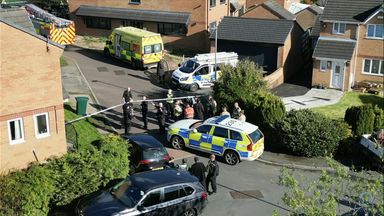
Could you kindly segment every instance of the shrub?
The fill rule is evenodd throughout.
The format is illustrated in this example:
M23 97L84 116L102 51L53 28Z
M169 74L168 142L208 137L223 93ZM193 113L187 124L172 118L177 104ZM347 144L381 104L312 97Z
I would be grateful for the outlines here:
M276 124L277 135L280 139L280 144L282 145L294 154L301 156L313 157L316 156L325 156L332 155L336 150L340 141L348 137L349 132L346 124L340 121L332 120L321 114L315 113L309 110L293 110L288 113L282 121Z
M222 75L220 79L216 82L213 88L214 92L214 97L219 105L231 105L235 102L239 102L242 107L249 102L258 92L266 90L266 84L263 78L262 74L262 70L256 66L254 62L247 60L243 60L238 63L236 67L233 67L229 65L225 65L221 66Z
M375 119L375 114L372 105L368 104L369 105L355 106L351 107L347 109L345 115L344 119L352 128L353 134L357 136L361 136L363 134L369 134L373 132Z
M0 200L0 215L47 215L49 211L49 206L59 206L69 204L72 200L95 191L104 186L110 181L114 179L125 178L129 170L128 150L129 146L126 141L114 135L103 136L98 146L90 146L82 151L69 153L58 159L49 161L46 165L33 165L26 170L16 171L5 176L0 176L0 189L1 193Z
M375 116L374 121L374 131L377 131L381 129L384 129L384 113L383 109L382 109L376 105L375 104L374 111Z

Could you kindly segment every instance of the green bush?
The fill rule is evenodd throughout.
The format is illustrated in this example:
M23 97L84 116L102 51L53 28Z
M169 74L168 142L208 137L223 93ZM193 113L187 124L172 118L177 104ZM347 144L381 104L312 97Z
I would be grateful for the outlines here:
M242 107L246 104L260 92L266 90L266 83L263 79L262 70L256 66L254 62L247 60L243 60L238 63L236 68L229 65L221 65L222 77L216 82L213 88L214 92L214 97L218 104L222 106L226 105L232 108L234 102L238 102Z
M381 129L384 129L384 113L383 109L382 109L376 105L375 104L374 111L375 116L374 121L374 131L377 131Z
M285 114L285 106L280 98L270 93L260 93L252 99L245 107L245 112L250 114L247 117L249 121L263 127L266 126L272 126L276 123L282 120Z
M296 155L311 157L332 155L337 149L340 141L348 137L349 133L348 125L340 121L332 120L321 114L315 113L309 110L293 110L288 113L281 122L277 123L276 126L277 135L280 139L280 144L291 152Z
M355 106L351 107L347 109L345 115L344 119L352 128L353 134L357 136L361 136L363 134L369 134L373 132L375 120L375 114L372 105L368 104L369 105Z
M104 186L113 179L124 178L128 175L129 168L128 151L129 146L126 141L115 135L103 136L98 146L91 145L86 149L77 152L69 153L59 159L51 160L47 164L39 166L34 165L25 170L13 172L5 176L0 176L0 189L1 193L0 200L0 215L47 215L49 210L49 206L59 206L69 204L72 200L95 191Z

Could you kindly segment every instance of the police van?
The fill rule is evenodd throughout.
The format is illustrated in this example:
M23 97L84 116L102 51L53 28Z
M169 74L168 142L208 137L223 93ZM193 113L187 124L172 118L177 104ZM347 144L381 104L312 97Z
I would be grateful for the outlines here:
M228 64L235 67L238 61L238 57L237 53L231 52L218 52L215 57L215 53L201 54L194 56L196 57L191 58L179 65L179 68L174 71L172 75L172 83L176 86L180 88L192 91L196 91L200 88L208 88L214 85L214 82L220 77L221 73L220 69L218 65L223 64ZM215 60L216 58L216 69L215 66Z
M219 156L223 156L225 161L230 165L234 165L241 161L241 160L252 161L261 156L264 150L264 135L257 126L247 122L242 122L238 119L234 119L227 115L211 117L205 121L190 119L181 120L174 123L169 126L167 135L167 139L175 149L192 148L200 151L212 153Z

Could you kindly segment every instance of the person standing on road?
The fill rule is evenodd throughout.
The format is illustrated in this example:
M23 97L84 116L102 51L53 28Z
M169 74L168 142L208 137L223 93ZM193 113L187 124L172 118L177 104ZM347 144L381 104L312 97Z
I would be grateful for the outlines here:
M181 106L181 102L182 101L178 100L175 102L174 111L174 120L176 121L180 120L182 116L183 110Z
M127 101L128 103L130 99L133 98L132 94L131 89L132 88L128 87L127 88L123 93L123 97L122 95L123 102L127 103Z
M194 117L194 109L188 104L190 103L186 103L186 105L184 109L184 118L187 119L193 119Z
M128 102L124 103L123 108L123 122L125 131L125 135L127 135L129 132L131 127L131 123L133 116L133 108L132 99Z
M165 113L162 102L159 102L158 106L156 107L157 109L157 117L159 128L159 130L161 134L165 133Z
M160 82L164 82L165 80L164 64L164 60L162 58L157 64L157 72L158 78Z
M208 110L207 108L208 117L212 117L215 116L215 115L217 111L217 102L214 100L212 96L209 96L208 101Z
M171 89L169 89L168 92L167 96L166 105L167 115L168 119L173 119L173 93Z
M182 159L182 164L179 165L179 169L186 171L190 170L189 169L187 162L187 159L185 158Z
M204 120L204 107L202 103L201 102L200 98L196 98L195 110L197 119Z
M219 174L219 166L216 160L215 159L215 155L213 154L210 155L210 160L208 161L207 168L206 188L209 194L216 193L217 191L216 179ZM211 193L209 190L209 183L211 183L211 186L213 191Z
M198 157L194 157L194 159L195 163L190 167L189 172L193 175L198 178L200 183L206 188L206 179L205 175L206 169L205 165L201 162L199 162L199 158Z
M147 129L147 121L148 123L147 119L148 107L148 102L144 100L146 100L146 96L143 96L142 100L143 100L141 104L142 119L144 124L144 129Z
M238 119L240 116L241 109L238 104L237 102L234 103L233 116L232 114L233 118Z

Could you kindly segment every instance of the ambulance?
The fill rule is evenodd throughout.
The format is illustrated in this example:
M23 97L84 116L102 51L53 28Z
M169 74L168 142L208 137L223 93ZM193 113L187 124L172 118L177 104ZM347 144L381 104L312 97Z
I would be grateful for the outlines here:
M201 54L187 60L178 66L180 67L172 73L172 84L180 88L192 91L196 91L200 88L208 88L214 85L214 82L220 77L221 73L219 65L223 64L227 64L235 67L238 61L238 57L237 53L231 52L218 52L215 57L215 53ZM216 69L215 66L215 60L216 58Z
M121 60L130 62L133 68L137 68L141 69L149 67L156 66L158 62L162 59L163 53L164 48L162 39L160 34L137 28L133 27L122 27L114 29L106 42L104 49L104 54L107 56L112 56L116 58Z

